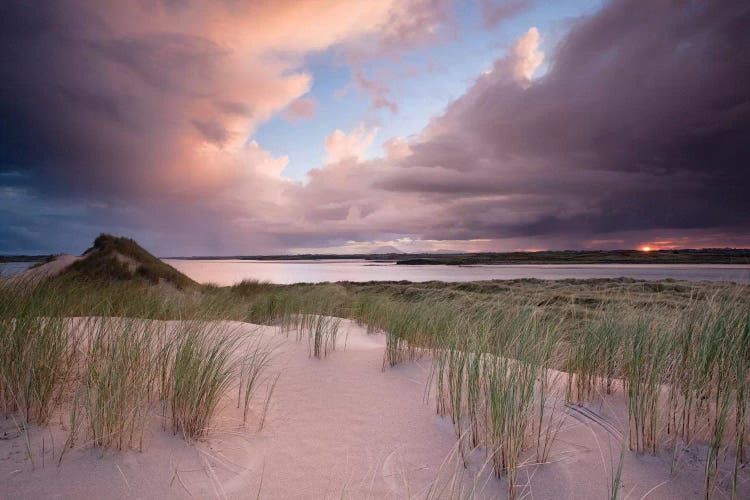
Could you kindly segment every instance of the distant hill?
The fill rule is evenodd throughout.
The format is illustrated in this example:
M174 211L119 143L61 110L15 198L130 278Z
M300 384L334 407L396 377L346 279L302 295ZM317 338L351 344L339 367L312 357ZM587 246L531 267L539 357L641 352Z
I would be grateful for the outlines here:
M60 273L61 278L96 280L121 281L137 280L152 284L167 283L181 289L197 286L197 283L151 254L132 239L103 234L94 241L93 245L77 260Z
M432 254L447 255L445 254L451 255L455 255L464 254L468 252L458 250L450 249L444 249L440 248L442 249L438 249L428 252L424 252L427 253Z
M452 265L473 265L490 264L494 265L545 264L736 264L750 264L750 249L740 249L725 248L721 249L686 249L645 251L632 249L620 250L578 250L493 253L437 252L386 254L310 254L288 255L230 256L173 257L179 259L221 260L226 259L274 261L282 260L322 260L349 259L382 260L384 255L394 255L388 259L403 265L429 265L433 264Z
M750 249L682 249L678 250L656 250L652 251L630 250L596 251L550 251L528 252L450 254L446 255L430 254L410 254L398 259L397 264L406 265L478 265L560 264L750 264Z
M381 246L377 248L375 248L372 252L372 254L403 254L404 252L395 247L390 245L385 245L387 246Z
M0 263L17 262L42 262L48 259L53 256L46 254L44 255L0 255Z

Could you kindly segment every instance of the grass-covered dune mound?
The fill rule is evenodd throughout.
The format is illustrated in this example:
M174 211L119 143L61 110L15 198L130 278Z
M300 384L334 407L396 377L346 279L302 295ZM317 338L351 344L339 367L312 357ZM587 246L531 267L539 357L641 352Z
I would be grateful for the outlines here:
M141 280L151 284L168 283L180 289L184 289L199 286L194 281L159 259L144 249L132 239L103 234L96 238L92 246L83 254L83 258L74 263L59 276L63 279L82 279L94 281L118 281Z

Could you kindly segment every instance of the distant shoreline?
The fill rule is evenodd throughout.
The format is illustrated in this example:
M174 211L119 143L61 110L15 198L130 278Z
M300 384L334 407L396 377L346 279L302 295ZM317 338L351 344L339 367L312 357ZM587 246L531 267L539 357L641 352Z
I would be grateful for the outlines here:
M750 249L728 249L691 249L642 251L637 250L589 251L552 251L530 252L433 254L429 253L351 254L309 254L287 255L173 256L161 257L163 259L188 260L237 260L270 261L364 260L376 262L392 262L399 265L448 265L452 266L469 265L534 265L567 264L711 264L750 265ZM49 259L53 254L23 255L0 255L0 263L21 262L41 262Z
M0 255L0 263L32 262L42 262L47 260L53 256L52 254L46 254L42 255Z
M288 255L228 256L197 256L163 257L168 259L187 260L247 260L270 261L309 260L347 260L358 259L385 262L394 262L399 265L504 265L587 264L750 264L750 249L681 249L679 250L656 250L647 252L639 250L589 251L557 251L490 253L434 254L423 253L416 254L310 254Z

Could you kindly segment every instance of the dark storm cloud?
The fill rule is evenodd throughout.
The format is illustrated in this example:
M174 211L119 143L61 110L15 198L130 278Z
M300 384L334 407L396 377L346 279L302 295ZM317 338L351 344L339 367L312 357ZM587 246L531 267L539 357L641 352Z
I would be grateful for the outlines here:
M3 118L2 156L0 160L0 170L19 168L34 174L34 187L49 195L89 192L94 189L121 193L143 183L139 176L146 172L146 164L156 148L137 139L137 134L158 131L158 112L152 117L150 111L160 110L153 93L145 92L142 84L152 75L154 85L161 83L155 75L166 75L170 72L148 67L155 61L143 56L147 51L141 46L118 46L108 38L114 36L107 24L82 2L10 2L4 4L1 21L3 63L0 67L0 112Z
M521 61L512 55L502 60L428 127L398 171L375 182L387 191L418 193L426 199L457 201L446 214L459 230L424 228L428 237L506 237L574 233L582 236L629 230L732 227L739 232L750 230L750 104L750 5L746 2L646 2L621 0L609 3L600 13L575 25L552 56L548 73L524 85L509 76ZM520 204L509 202L503 195L525 195ZM519 214L516 222L503 215L504 211ZM496 222L488 221L486 214L494 214Z

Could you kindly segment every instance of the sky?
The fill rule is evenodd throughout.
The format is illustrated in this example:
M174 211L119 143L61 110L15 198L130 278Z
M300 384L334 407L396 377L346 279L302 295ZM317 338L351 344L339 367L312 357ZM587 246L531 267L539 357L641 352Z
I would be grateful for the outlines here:
M0 254L82 252L102 232L131 237L161 256L368 252L387 246L406 252L568 249L750 247L750 4L744 1L658 0L254 0L138 0L133 2L5 0L0 13Z

